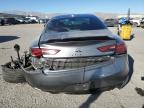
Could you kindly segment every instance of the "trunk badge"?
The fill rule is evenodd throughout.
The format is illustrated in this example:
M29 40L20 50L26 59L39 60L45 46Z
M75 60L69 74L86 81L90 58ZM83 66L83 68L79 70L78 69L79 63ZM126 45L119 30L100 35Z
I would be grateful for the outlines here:
M80 49L76 49L75 52L82 52Z

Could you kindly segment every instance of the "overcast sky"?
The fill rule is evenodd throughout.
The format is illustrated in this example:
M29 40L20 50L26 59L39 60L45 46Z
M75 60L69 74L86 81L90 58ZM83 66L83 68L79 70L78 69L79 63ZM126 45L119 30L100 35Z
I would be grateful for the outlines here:
M128 9L129 8L130 8L132 13L144 13L144 0L0 0L0 11L21 10L19 11L33 11L47 13L87 13L102 12L119 13L126 13Z

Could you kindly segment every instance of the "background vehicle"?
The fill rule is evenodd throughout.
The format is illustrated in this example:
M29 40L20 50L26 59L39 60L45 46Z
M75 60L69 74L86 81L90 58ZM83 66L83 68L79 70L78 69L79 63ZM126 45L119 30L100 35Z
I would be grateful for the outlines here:
M45 24L50 20L48 19L39 19L39 23L41 24Z
M0 24L1 26L5 25L5 21L4 18L0 18Z
M13 25L18 24L20 24L20 21L19 21L14 18L5 18L4 21L5 19L5 24Z
M142 18L140 25L143 29L144 27L144 18Z
M29 22L32 23L38 23L39 18L36 16L27 16L26 19L29 19Z
M33 24L38 22L34 20L29 18L24 18L23 20L24 24Z
M17 18L15 19L21 23L19 24L24 24L25 23L24 18Z
M25 76L28 83L32 86L40 89L45 91L54 92L83 92L99 90L108 90L112 89L116 87L121 88L128 83L129 75L128 73L129 71L127 53L126 47L123 41L117 36L113 35L97 17L93 15L85 14L76 14L72 15L66 15L58 16L53 18L49 21L39 39L34 42L30 48L31 56L32 54L31 60L34 68L30 71L25 71Z
M131 19L130 20L130 21L133 25L135 27L139 27L141 22L141 19L139 18L133 18Z
M104 21L107 27L114 27L118 26L118 21L115 20L117 19L114 19L110 18L112 19L107 19Z

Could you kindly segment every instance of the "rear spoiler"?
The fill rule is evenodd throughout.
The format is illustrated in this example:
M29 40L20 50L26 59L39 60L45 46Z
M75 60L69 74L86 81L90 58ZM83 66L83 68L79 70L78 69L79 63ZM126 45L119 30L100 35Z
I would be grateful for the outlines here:
M76 41L74 42L79 41L85 41L94 40L101 41L110 40L114 40L116 39L108 36L97 36L95 37L80 37L72 38L58 39L53 39L46 41L41 41L41 45L43 43L52 43L59 42L63 42Z

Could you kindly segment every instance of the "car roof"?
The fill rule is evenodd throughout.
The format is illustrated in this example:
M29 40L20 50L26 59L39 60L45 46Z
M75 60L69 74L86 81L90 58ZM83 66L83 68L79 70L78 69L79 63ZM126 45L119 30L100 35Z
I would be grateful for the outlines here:
M53 19L68 18L75 17L97 17L95 15L91 14L67 14L65 15L59 15L52 18Z

